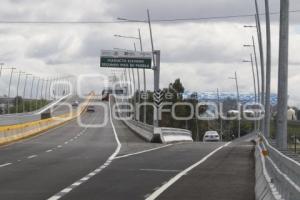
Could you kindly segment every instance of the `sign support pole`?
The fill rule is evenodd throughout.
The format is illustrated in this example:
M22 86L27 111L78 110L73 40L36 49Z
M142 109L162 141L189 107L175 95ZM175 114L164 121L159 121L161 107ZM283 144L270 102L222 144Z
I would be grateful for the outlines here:
M153 69L154 73L154 91L157 91L161 88L159 87L160 81L160 50L156 50L154 51L153 52L153 56L155 61L152 61L156 64L155 65ZM157 110L156 114L156 118L155 116L154 119L153 123L154 127L159 127L159 113Z

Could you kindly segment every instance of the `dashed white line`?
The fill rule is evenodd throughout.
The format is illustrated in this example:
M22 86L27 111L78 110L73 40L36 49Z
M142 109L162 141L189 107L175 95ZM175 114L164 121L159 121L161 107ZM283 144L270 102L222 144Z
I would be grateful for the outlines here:
M46 151L48 153L53 151L54 150L50 149Z
M62 145L58 145L57 148L62 148Z
M27 159L31 159L35 157L37 157L37 155L30 155L32 156L28 156Z
M86 181L90 178L88 177L84 177L79 180L81 181Z
M83 182L78 182L80 181L73 183L72 186L78 186Z
M159 189L154 192L148 197L147 196L146 200L154 200L161 194L166 190L178 180L183 176L187 174L190 171L207 160L209 158L217 152L223 148L229 145L231 142L226 143L226 144L219 147L213 151L211 152L199 161L187 168L181 172L179 173L171 179L166 183L162 185Z
M73 189L71 188L66 188L61 191L63 193L67 193L71 191Z
M12 164L13 163L7 163L0 165L0 167L4 167Z
M61 198L62 197L57 195L55 196L54 196L48 199L49 200L57 200Z
M83 183L88 180L92 177L100 172L105 168L111 163L113 159L115 159L119 152L121 148L121 144L118 137L114 124L113 125L111 106L111 102L109 101L110 119L110 123L111 123L115 139L117 143L117 147L113 154L108 158L104 164L93 171L84 177L74 183L70 186L62 190L53 196L47 199L50 200L57 200L64 196L65 195L73 189L78 186L78 182Z

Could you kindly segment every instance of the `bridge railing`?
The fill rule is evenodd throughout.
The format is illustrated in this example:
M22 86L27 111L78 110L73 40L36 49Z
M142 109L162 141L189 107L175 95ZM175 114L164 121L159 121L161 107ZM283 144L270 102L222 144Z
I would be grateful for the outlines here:
M272 146L264 136L260 135L260 139L256 148L256 155L257 167L261 163L262 168L256 168L256 172L257 172L259 176L256 176L257 183L256 188L257 199L266 199L262 197L268 196L273 197L269 199L277 199L294 200L300 198L300 163L288 157L278 150ZM258 170L263 170L259 173ZM263 191L262 188L266 188ZM266 184L261 184L263 182Z

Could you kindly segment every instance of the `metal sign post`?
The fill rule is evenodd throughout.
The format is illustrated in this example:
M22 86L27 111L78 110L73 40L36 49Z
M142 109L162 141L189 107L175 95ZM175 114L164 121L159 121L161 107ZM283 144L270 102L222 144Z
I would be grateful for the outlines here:
M156 92L160 90L159 83L160 85L160 52L159 50L155 50L153 51L153 55L155 66L153 67L154 77L154 92ZM153 123L154 127L159 127L159 113L160 112L156 111L156 117L154 114L154 119Z

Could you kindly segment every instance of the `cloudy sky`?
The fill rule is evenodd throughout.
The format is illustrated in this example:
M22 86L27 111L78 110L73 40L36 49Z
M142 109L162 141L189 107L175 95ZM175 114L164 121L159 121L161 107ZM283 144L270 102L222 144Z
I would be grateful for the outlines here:
M243 25L254 25L254 17L241 17L243 18L169 22L153 22L154 47L161 50L161 86L165 86L176 78L180 78L187 90L194 91L215 91L217 87L222 91L234 91L234 81L228 78L237 71L241 91L246 92L253 91L252 84L251 65L240 61L248 59L251 50L243 47L243 44L250 43L252 35L256 36L255 29L244 29ZM133 49L133 40L116 38L114 34L137 36L137 28L141 29L142 37L145 50L150 50L149 30L146 23L114 23L80 24L34 24L0 23L0 61L9 67L13 66L22 71L46 78L56 76L60 74L66 75L95 74L111 74L111 69L100 69L99 64L100 50L118 48ZM2 0L0 10L0 21L96 21L115 22L118 17L141 20L146 20L146 9L149 8L153 20L163 19L211 17L252 14L254 13L254 0L140 0L51 0L46 1L34 0ZM300 105L300 94L297 89L300 83L300 58L298 54L300 49L300 12L292 12L291 17L290 36L289 85L290 104ZM272 18L272 92L276 92L277 88L279 15L274 14ZM9 71L5 70L0 80L0 96L7 92L7 87ZM270 0L271 12L279 12L279 0ZM300 10L300 0L290 0L290 10ZM150 89L153 83L151 70L147 70L148 85ZM261 12L264 12L264 0L258 0ZM264 16L262 16L263 36L265 37ZM12 84L16 84L15 78Z

